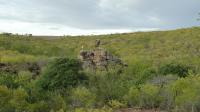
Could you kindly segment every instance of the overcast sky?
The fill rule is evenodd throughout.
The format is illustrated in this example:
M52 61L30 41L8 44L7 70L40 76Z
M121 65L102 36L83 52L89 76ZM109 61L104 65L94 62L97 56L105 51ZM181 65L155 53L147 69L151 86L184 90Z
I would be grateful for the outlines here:
M73 35L113 33L118 32L118 33L125 32L138 31L157 30L174 29L178 28L196 26L200 25L200 22L197 21L198 16L198 12L200 12L200 0L0 0L0 32L25 33L31 33L37 35Z

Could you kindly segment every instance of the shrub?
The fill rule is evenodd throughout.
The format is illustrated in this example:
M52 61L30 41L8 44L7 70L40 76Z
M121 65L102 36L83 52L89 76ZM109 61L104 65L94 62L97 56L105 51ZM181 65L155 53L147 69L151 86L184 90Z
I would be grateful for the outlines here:
M121 101L122 99L122 98L127 91L126 83L122 80L121 79L121 74L116 74L116 72L102 72L95 74L95 77L94 74L91 76L90 77L90 85L89 85L92 91L97 95L97 99L98 105L102 106L106 103L107 103L111 100L116 100Z
M137 58L133 59L130 63L129 61L129 64L127 68L125 68L125 77L129 80L135 81L134 82L134 84L138 85L143 84L148 80L154 76L156 75L156 71L155 68L153 68L149 60L148 59L144 59Z
M12 96L12 98L9 102L11 106L11 108L12 108L17 112L27 111L28 109L28 102L26 100L28 97L28 95L26 91L22 88L17 88L19 89L14 90Z
M133 107L135 106L139 106L140 104L140 96L141 94L138 88L134 87L131 87L127 95L124 96L125 100L127 100L129 105Z
M51 96L50 97L47 101L47 102L49 109L50 109L57 112L57 111L66 110L67 107L66 106L65 100L64 99L61 95L57 94Z
M162 100L160 95L159 94L159 88L156 86L149 84L144 84L146 85L141 85L140 88L132 87L130 89L128 93L129 94L125 96L125 99L127 99L129 103L129 105L134 106L136 106L148 108L157 108L159 105L161 101Z
M136 82L135 84L138 85L143 84L147 81L151 79L155 76L156 76L156 71L152 68L148 68L144 69L140 74L137 74L140 76L138 76L136 80L135 78Z
M44 60L44 57L40 56L36 56L38 57L31 55L27 54L23 54L16 51L6 50L2 50L0 53L1 59L0 57L0 62L5 63L20 63L31 62L35 62L40 59L43 58Z
M0 86L0 111L2 112L6 112L10 111L9 107L10 109L10 105L8 105L9 103L9 101L11 97L11 91L5 86Z
M46 90L61 90L65 88L73 87L80 83L84 82L87 78L84 74L80 72L81 68L80 62L74 59L62 58L58 58L49 63L47 67L44 71L42 75L37 84L43 89Z
M22 88L14 89L10 89L5 86L0 86L0 111L5 112L17 112L28 111L28 107L29 105L26 99L28 98L28 95L26 91Z
M0 85L4 85L8 87L9 88L17 88L19 85L15 80L17 76L14 74L4 73L0 73Z
M178 110L189 112L187 111L193 111L193 112L198 110L200 105L199 104L198 102L200 97L199 93L200 85L199 80L200 82L200 77L198 76L192 76L185 78L181 78L179 79L175 82L169 85L169 90L172 94L172 95L174 98L174 104Z
M89 91L87 88L83 87L79 87L74 89L73 88L71 97L72 103L72 105L76 107L89 107L94 106L95 102L95 98L96 98L95 94Z
M48 105L45 101L38 101L38 102L30 104L29 105L29 111L32 112L44 112L48 110L49 110Z
M145 106L146 107L154 108L158 107L162 99L161 98L159 94L159 88L156 86L149 84L145 84L147 85L142 85L140 91L141 89L141 98L142 102L141 100L141 105Z
M23 42L19 43L17 41L16 43L12 45L12 49L14 49L21 53L26 53L30 51L31 51L32 48L29 43Z
M18 77L16 77L15 82L19 84L18 85L22 86L23 87L27 86L30 82L32 78L32 74L28 71L21 71L18 73Z
M160 67L159 72L164 75L173 74L178 75L180 77L186 77L189 73L190 70L192 70L192 68L186 65L174 63L169 63L171 64L162 65L164 66Z
M152 84L162 87L175 81L178 79L178 76L172 75L168 75L162 76L164 75L159 75L157 76L152 78L149 82Z
M126 105L116 100L110 100L108 103L109 106L114 109L125 108L126 106Z

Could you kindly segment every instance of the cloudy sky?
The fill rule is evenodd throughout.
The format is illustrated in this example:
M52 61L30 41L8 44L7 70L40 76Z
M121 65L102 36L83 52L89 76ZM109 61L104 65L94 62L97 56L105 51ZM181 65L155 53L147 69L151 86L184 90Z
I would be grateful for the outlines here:
M200 11L200 0L0 0L0 32L25 33L31 33L37 35L78 35L97 34L116 33L138 31L159 30L174 29L178 28L196 26L200 25L200 23L196 20Z

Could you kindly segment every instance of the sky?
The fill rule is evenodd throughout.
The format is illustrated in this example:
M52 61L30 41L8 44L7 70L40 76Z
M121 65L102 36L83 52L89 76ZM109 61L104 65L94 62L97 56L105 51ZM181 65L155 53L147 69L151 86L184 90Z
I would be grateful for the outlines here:
M166 30L196 26L200 25L200 21L197 21L198 15L200 11L200 0L0 0L0 32L7 32L24 34L26 33L30 33L34 35L82 35L119 33L139 31Z

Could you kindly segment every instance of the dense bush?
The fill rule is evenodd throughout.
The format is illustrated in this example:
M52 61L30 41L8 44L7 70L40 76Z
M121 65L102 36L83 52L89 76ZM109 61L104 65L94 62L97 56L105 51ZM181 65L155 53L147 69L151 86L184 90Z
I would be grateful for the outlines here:
M15 78L15 81L18 85L22 87L27 87L25 86L29 85L30 81L31 83L32 77L32 73L28 71L21 71L17 74L19 75Z
M24 111L28 111L28 101L27 103L26 99L28 96L27 92L22 88L17 88L19 89L12 90L4 86L0 86L0 97L1 95L0 99L1 103L0 104L1 107L0 108L1 111L6 112L10 112L14 111L19 112Z
M80 87L73 89L71 94L71 98L72 106L75 107L91 107L95 105L95 103L96 95L86 88L84 87Z
M19 85L15 80L17 76L16 75L16 74L2 73L0 71L0 85L4 85L8 87L9 88L17 88Z
M5 86L0 86L0 111L4 112L8 112L8 111L10 107L9 102L11 95L11 91Z
M89 88L91 88L91 91L95 93L97 97L96 98L96 99L98 103L97 105L102 106L112 100L116 100L121 101L123 96L127 91L126 84L126 82L123 82L121 74L117 74L117 69L116 71L102 72L100 71L96 73L91 74L89 77L90 78L89 83Z
M141 105L144 107L151 108L155 108L159 107L159 105L162 99L159 94L159 87L149 84L145 84L147 85L142 85L140 89L141 93L141 98L140 96L141 100Z
M162 99L160 95L159 94L159 87L149 84L144 84L146 85L142 85L138 88L135 87L131 87L128 93L129 94L125 96L125 99L128 100L129 105L134 106L140 107L151 108L155 108L159 107L159 105Z
M169 85L169 90L174 98L174 103L176 107L174 108L176 109L183 112L189 112L187 111L196 112L199 110L200 103L199 105L200 95L199 96L200 92L200 76L190 76L186 78L181 78L175 82Z
M57 58L48 64L46 69L44 71L40 79L39 78L38 84L42 89L47 90L60 90L72 87L74 87L78 84L83 82L88 78L80 71L81 69L81 65L78 60L65 58Z
M178 75L180 77L185 77L190 73L188 72L192 71L192 68L190 66L181 64L173 63L169 63L171 64L162 65L164 66L160 67L159 72L164 75L173 74Z

